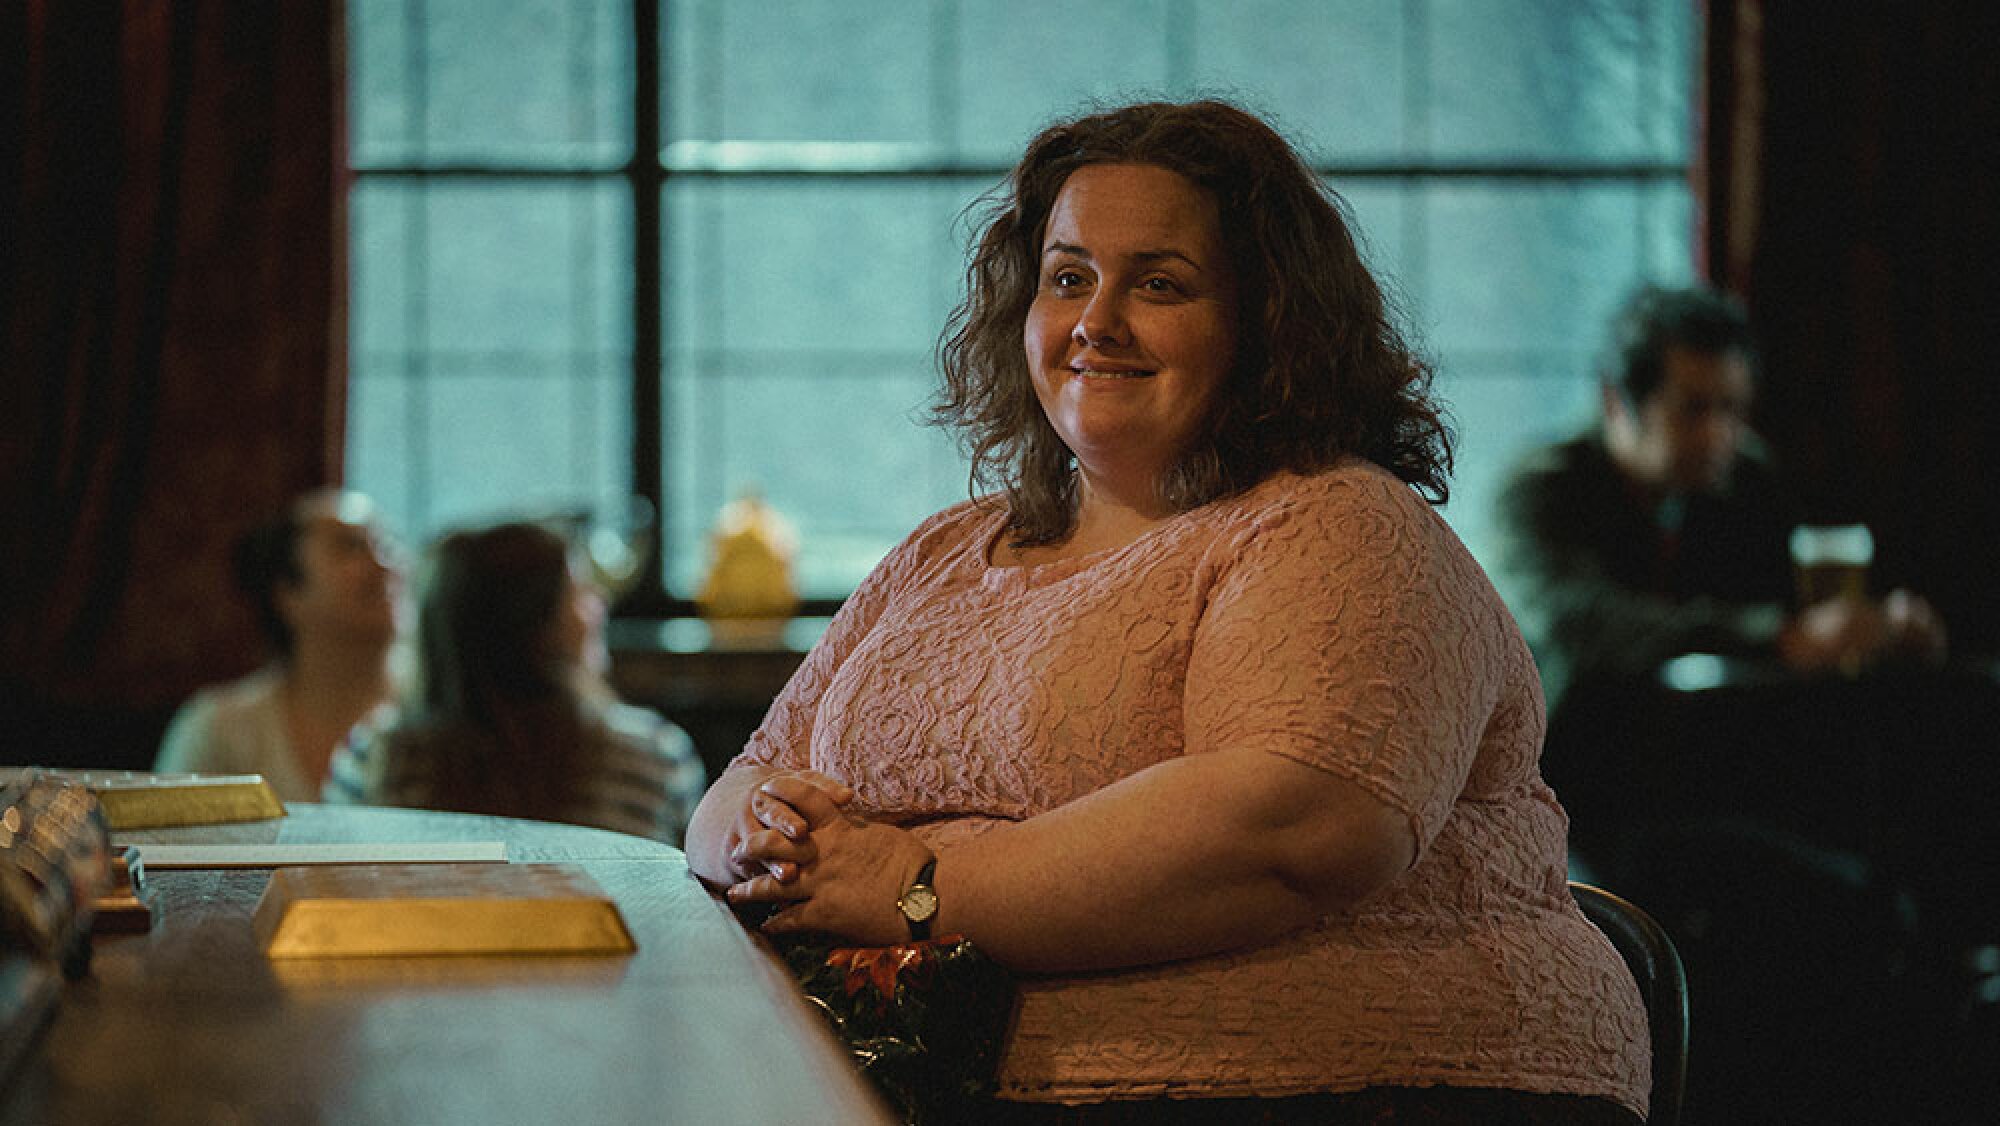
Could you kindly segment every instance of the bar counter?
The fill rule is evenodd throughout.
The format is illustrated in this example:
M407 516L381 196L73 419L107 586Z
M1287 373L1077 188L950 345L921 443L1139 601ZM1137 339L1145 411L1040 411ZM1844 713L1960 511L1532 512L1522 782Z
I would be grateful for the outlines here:
M638 947L628 956L482 956L268 959L255 939L251 921L270 869L190 869L146 873L151 929L96 938L89 976L64 986L54 1014L0 1094L0 1125L13 1126L131 1123L468 1123L876 1123L893 1121L787 978L689 873L677 849L602 830L449 813L294 804L286 818L249 824L115 833L114 843L398 843L500 841L510 862L579 864L615 901Z

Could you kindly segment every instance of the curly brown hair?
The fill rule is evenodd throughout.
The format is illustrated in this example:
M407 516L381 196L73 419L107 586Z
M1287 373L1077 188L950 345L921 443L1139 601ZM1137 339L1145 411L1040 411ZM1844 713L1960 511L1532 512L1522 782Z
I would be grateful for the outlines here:
M1077 494L1071 454L1042 412L1028 370L1021 332L1039 282L1040 240L1067 177L1088 164L1133 163L1163 166L1209 191L1218 205L1223 237L1239 287L1239 355L1200 436L1161 481L1161 496L1179 512L1243 491L1281 469L1311 473L1352 455L1378 463L1439 505L1447 499L1454 435L1432 388L1432 370L1399 333L1383 290L1360 259L1341 198L1323 183L1270 125L1232 104L1208 101L1130 105L1058 123L1034 137L1006 183L973 206L983 212L966 273L966 296L950 316L937 349L945 383L933 407L932 421L957 428L971 460L972 487L1004 492L1015 547L1059 542L1073 530Z

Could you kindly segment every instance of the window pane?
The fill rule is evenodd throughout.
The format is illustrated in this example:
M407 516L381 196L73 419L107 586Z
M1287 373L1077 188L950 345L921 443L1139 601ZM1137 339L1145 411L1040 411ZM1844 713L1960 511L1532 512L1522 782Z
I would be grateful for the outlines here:
M1687 284L1695 282L1693 196L1685 181L1643 184L1638 190L1641 213L1641 271L1648 279L1667 284Z
M969 159L1011 164L1030 137L1054 117L1080 108L1091 99L1123 100L1137 96L1159 96L1168 81L1169 4L1162 0L1105 0L1081 5L1070 0L1013 0L1007 3L969 3L962 5L954 50L960 62L957 80L958 120L962 150Z
M412 59L411 42L421 42L421 28L408 0L349 0L346 7L348 34L348 70L346 90L349 105L350 161L358 165L404 160L416 154L425 94L416 77L421 68Z
M963 249L951 238L953 215L978 188L948 181L911 183L740 178L676 183L667 191L665 450L667 533L680 547L668 568L670 589L690 596L707 562L705 537L723 504L752 487L798 527L802 544L798 581L810 597L840 597L922 516L964 495L965 468L916 422L934 386L932 347L955 295Z
M1687 5L1674 3L1642 3L1638 9L1638 42L1634 51L1639 62L1642 124L1641 152L1663 162L1684 163L1691 159L1698 112L1696 94L1699 81L1696 33L1698 22Z
M960 252L950 241L951 210L959 200L930 182L747 178L677 181L666 195L667 299L672 344L759 351L797 349L926 351L943 320L946 286L956 283Z
M1642 215L1637 188L1624 185L1459 181L1426 188L1419 196L1427 221L1425 285L1418 297L1436 321L1434 344L1442 350L1563 352L1591 348L1615 306L1643 272L1640 245Z
M558 369L530 358L488 357L436 370L427 389L427 466L431 487L427 523L436 526L583 509L609 512L624 495L630 467L619 467L618 479L607 478L597 447L629 440L626 425L604 434L602 404L609 395L621 402L629 398L622 364L589 370L577 356Z
M630 199L619 181L481 182L452 181L410 189L423 192L423 279L427 312L424 345L440 350L521 352L590 350L613 344L622 351L629 348L631 295L628 250L631 237Z
M358 166L503 162L519 165L610 167L629 159L632 129L631 0L350 0L352 156Z
M1412 216L1419 213L1413 204L1410 183L1399 180L1335 181L1335 191L1346 204L1350 230L1359 245L1361 256L1386 291L1398 296L1421 278L1420 263L1412 261L1413 247L1410 237Z
M353 303L348 481L375 496L406 533L425 538L451 523L510 513L610 506L630 492L631 208L620 181L397 180L366 183L351 196L355 283L362 292Z
M788 140L881 140L935 143L934 73L937 57L934 26L946 7L914 0L764 0L750 4L708 0L669 4L666 15L665 117L668 139L783 141Z
M537 517L578 511L617 512L630 490L630 377L625 358L571 357L557 368L536 357L471 356L425 365L406 357L370 354L355 357L349 400L348 483L374 497L400 533L423 540L450 526L518 516Z
M411 242L412 233L421 229L420 217L413 213L421 206L421 196L407 185L380 181L358 183L349 195L350 279L350 341L357 353L405 350L416 337L421 279L412 285L412 269L422 261L420 249Z
M1498 530L1495 508L1500 488L1512 467L1535 448L1571 436L1595 417L1597 401L1594 381L1573 365L1512 364L1505 360L1464 357L1447 360L1436 387L1451 405L1459 435L1451 497L1442 514L1489 572L1497 565Z
M1642 203L1655 198L1627 184L1463 181L1427 188L1418 197L1425 212L1426 250L1420 304L1428 317L1424 329L1441 372L1439 387L1451 405L1462 438L1447 517L1483 563L1493 566L1493 499L1506 470L1533 447L1572 433L1590 420L1596 407L1593 361L1612 310L1649 269L1643 251L1649 213Z
M1662 130L1662 113L1643 99L1659 87L1649 80L1662 63L1661 50L1684 43L1657 34L1656 4L1649 0L1430 0L1428 25L1431 92L1427 117L1433 155L1443 160L1525 158L1560 161L1679 159L1683 151L1680 131Z
M1275 117L1279 125L1315 159L1381 160L1403 155L1407 92L1404 70L1406 14L1402 5L1359 0L1304 4L1285 0L1239 0L1230 4L1194 4L1191 43L1198 90L1218 94Z
M682 546L667 575L674 592L691 597L710 561L706 541L724 502L755 491L798 529L801 546L795 579L808 597L841 597L924 516L965 496L965 470L941 437L918 422L932 389L928 355L913 353L844 362L802 355L740 367L725 356L711 356L698 367L679 366L668 387L668 532Z
M411 378L402 354L357 350L350 354L346 418L345 481L372 496L394 534L415 545L431 534L427 506L418 502L424 490L421 480L422 447L419 442L424 430L419 424L421 380Z

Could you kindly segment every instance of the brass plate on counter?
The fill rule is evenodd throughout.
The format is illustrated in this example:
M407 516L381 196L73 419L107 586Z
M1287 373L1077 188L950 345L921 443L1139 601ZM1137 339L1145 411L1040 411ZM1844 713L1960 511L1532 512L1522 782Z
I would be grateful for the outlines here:
M235 775L71 770L24 768L49 777L84 785L97 797L111 831L194 826L267 820L286 816L285 807L260 774Z
M625 954L637 948L614 901L579 866L559 864L434 863L277 868L256 909L253 926L260 944L270 958L547 954Z

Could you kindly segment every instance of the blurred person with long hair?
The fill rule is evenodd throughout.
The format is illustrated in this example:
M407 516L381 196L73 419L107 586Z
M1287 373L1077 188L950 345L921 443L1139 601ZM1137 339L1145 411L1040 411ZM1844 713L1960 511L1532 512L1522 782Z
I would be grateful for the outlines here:
M540 524L521 522L447 534L431 549L419 573L415 688L392 727L362 730L336 763L329 799L471 812L588 825L678 843L705 783L704 769L687 734L652 711L620 702L605 680L609 662L602 635L606 605L566 537Z

